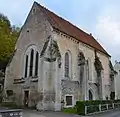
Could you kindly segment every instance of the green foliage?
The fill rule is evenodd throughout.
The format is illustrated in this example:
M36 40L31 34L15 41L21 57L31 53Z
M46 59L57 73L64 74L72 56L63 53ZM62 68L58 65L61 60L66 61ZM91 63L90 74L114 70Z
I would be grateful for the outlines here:
M76 104L77 114L84 115L85 115L85 106L88 106L87 113L99 112L97 111L99 111L99 104L101 104L101 107L102 111L107 110L107 108L105 104L108 104L108 109L112 109L112 103L120 103L120 100L92 100L90 101L77 101ZM117 108L117 105L116 106Z
M4 72L0 70L0 83L2 86L0 90L0 94L1 92L3 88L2 88L4 85L4 76L5 76Z
M85 109L86 101L77 101L76 103L77 113L80 115L85 115Z
M99 105L92 105L88 107L87 113L98 112L99 110Z
M73 107L69 108L64 108L63 107L62 112L72 114L76 114L77 112L77 111L76 107L71 108Z
M2 107L6 107L10 109L16 109L21 108L14 102L3 102L2 105Z
M10 23L10 22L7 17L2 14L0 14L0 69L5 68L6 65L11 55L11 54L14 50L16 40L19 34L18 28L14 26L13 25L13 29L12 27Z

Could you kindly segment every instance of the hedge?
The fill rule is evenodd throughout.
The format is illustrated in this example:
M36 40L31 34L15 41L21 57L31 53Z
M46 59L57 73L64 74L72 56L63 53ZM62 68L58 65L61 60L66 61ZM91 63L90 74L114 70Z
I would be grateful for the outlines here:
M3 102L2 105L2 107L5 107L11 109L17 109L22 107L18 106L15 102Z
M87 114L88 113L98 112L99 110L99 104L101 104L101 110L103 111L107 110L107 109L106 105L103 104L108 104L108 109L112 109L112 103L120 103L120 100L92 100L90 101L77 101L76 104L77 114L81 115L85 115L85 106L89 106L87 110ZM118 107L116 104L115 107Z
M98 112L99 110L99 105L92 105L88 107L87 112L88 113Z

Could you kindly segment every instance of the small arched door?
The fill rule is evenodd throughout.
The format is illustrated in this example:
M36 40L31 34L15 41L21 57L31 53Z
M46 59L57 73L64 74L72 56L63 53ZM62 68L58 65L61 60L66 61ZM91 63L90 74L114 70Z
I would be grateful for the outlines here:
M93 100L93 95L90 89L89 91L89 100Z

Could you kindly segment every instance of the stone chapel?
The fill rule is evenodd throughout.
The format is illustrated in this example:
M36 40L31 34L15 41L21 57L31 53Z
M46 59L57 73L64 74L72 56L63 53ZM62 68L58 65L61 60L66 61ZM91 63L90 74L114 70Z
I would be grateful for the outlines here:
M15 50L11 59L8 64L6 68L4 89L9 100L14 99L19 105L30 106L36 105L38 110L52 110L59 111L63 107L67 108L72 107L76 104L76 101L81 100L93 100L106 99L107 95L109 98L109 89L105 87L109 85L109 65L110 55L106 51L97 41L92 35L85 32L61 17L50 11L36 2L35 1L22 28L18 39L16 43Z

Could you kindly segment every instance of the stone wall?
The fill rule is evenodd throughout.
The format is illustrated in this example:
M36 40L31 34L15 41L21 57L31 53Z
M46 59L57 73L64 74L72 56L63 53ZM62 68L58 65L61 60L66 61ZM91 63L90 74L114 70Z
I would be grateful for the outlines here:
M19 95L23 95L21 96L24 97L23 94L24 90L23 85L27 84L26 83L26 82L23 84L13 84L14 80L15 79L19 79L23 77L24 77L24 69L25 65L24 60L24 56L26 52L26 51L30 46L34 45L39 49L37 50L41 53L44 44L47 39L51 34L52 28L46 18L42 11L36 3L35 2L25 22L24 26L23 26L19 37L16 43L16 52L15 52L11 62L7 67L6 69L5 80L5 90L9 89L14 90L15 93ZM36 84L40 82L36 82L36 83L34 88L34 86L31 86L31 89L29 88L25 90L38 90L38 88L37 85L40 88L43 88L39 86L39 85L40 84L36 85ZM43 80L41 76L40 78L40 71L38 77L38 78L41 82ZM39 90L43 90L41 89L39 89ZM23 100L23 98L20 99Z
M71 79L74 81L79 81L79 75L78 58L78 54L79 52L83 52L86 60L88 60L90 64L89 65L89 77L88 84L89 82L94 84L95 83L97 83L97 79L98 80L96 75L96 71L94 65L95 59L95 55L94 48L91 47L87 45L82 43L83 42L79 42L73 38L66 35L62 33L58 32L57 32L55 36L56 39L60 48L60 50L62 57L62 64L61 71L62 69L61 79L65 79L64 74L64 60L65 54L68 50L70 52L72 57L71 56L72 61L71 62L72 66L71 71L72 72L71 75ZM100 59L101 62L103 66L104 71L103 69L102 74L102 91L103 99L105 99L105 94L106 96L105 92L106 94L105 90L108 90L104 88L106 84L109 84L109 57L103 53L102 53L98 51L97 50L97 54ZM98 97L99 96L94 97L97 99Z
M74 99L77 100L81 99L80 98L80 85L78 81L64 80L62 80L61 83L62 96L61 100L62 99L63 101L66 94L73 95L74 95Z
M30 100L32 97L32 95L37 95L39 91L40 97L41 95L39 102L43 102L39 104L38 103L38 108L43 108L46 110L52 108L59 108L60 110L61 102L59 101L62 101L66 94L70 94L74 95L74 100L79 100L82 94L83 99L87 99L88 95L87 91L91 88L92 88L95 94L98 91L94 89L96 88L94 84L97 80L96 73L94 65L95 55L94 50L93 48L86 45L81 42L79 42L75 39L58 31L54 30L53 32L53 29L41 9L35 2L22 29L20 35L16 44L16 51L11 62L7 67L6 69L5 82L5 90L9 89L14 90L14 91L17 95L18 96L22 95L21 102L22 104L24 97L24 91L29 89L30 93ZM24 68L25 64L24 59L25 53L27 52L28 48L33 48L38 50L41 55L41 52L45 52L45 56L40 56L39 65L38 80L39 81L35 83L31 82L31 77L26 78L24 83L17 85L19 84L13 85L14 79L19 79L23 77L24 77ZM60 60L61 64L59 68L59 64L57 59L55 62L50 62L46 61L45 57L49 57L48 53L50 54L48 50L43 50L44 45L50 36L51 36L53 40L57 42L60 53ZM104 84L108 84L109 68L108 61L109 63L109 57L102 53L98 52L97 52L104 69L103 73L102 80L103 97L105 97ZM83 80L84 84L83 83L85 89L82 88L82 92L79 91L79 87L80 79L80 69L78 65L78 57L79 51L83 53L85 57L85 65L84 69L85 69ZM64 74L65 72L65 66L64 68L65 60L65 52L69 52L71 61L70 62L70 76L68 80L66 80L66 78ZM90 62L89 69L88 68L87 59ZM89 70L89 77L90 81L88 81L88 74L87 70ZM51 42L48 41L49 44L47 46L51 44L52 40L50 38ZM33 105L34 102L30 102L30 106ZM97 96L93 98L97 100ZM88 85L89 82L93 84ZM49 95L54 94L51 96ZM51 97L50 99L48 98Z

